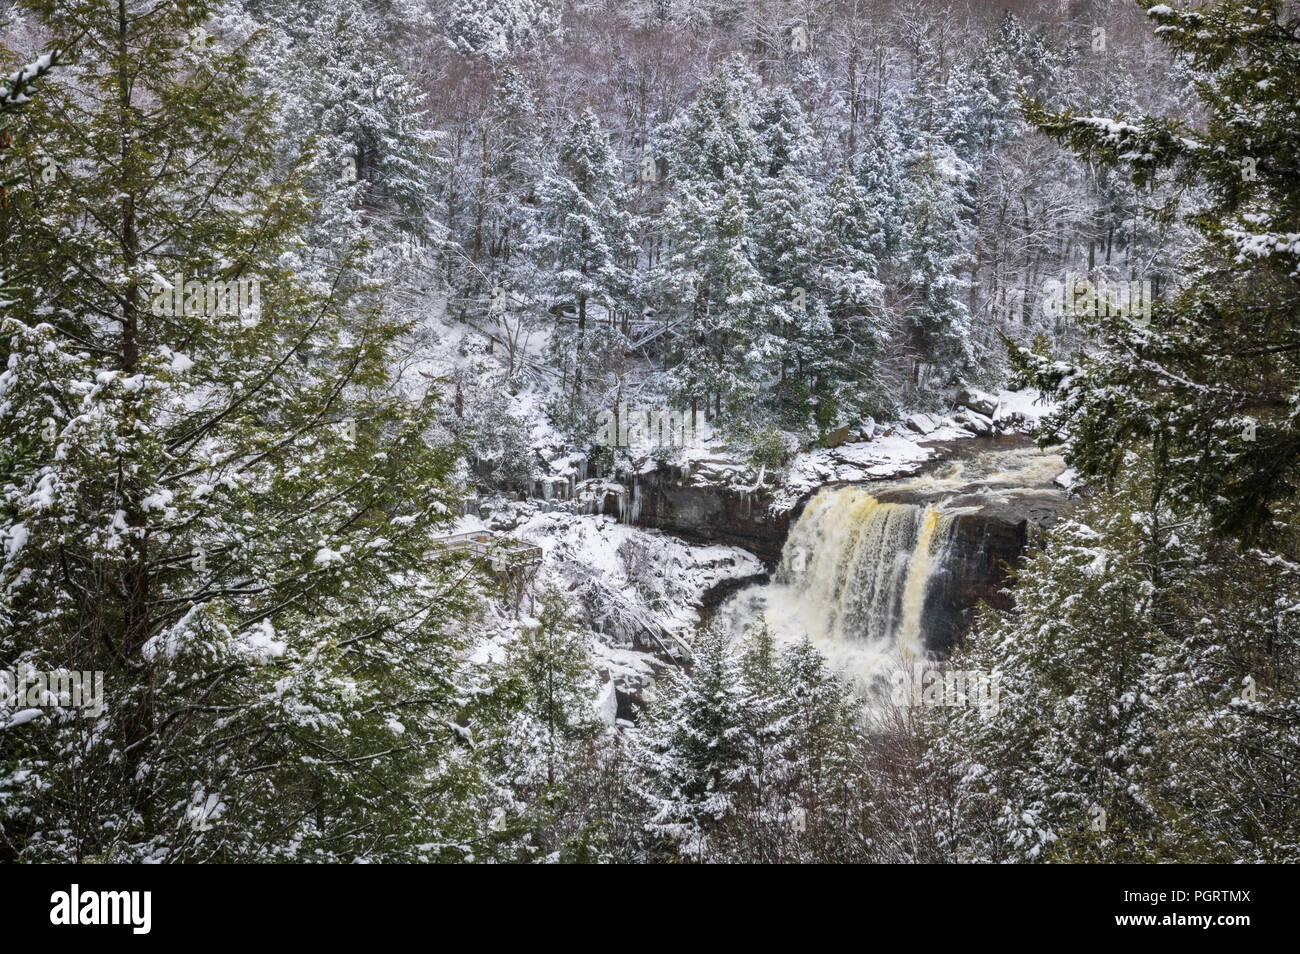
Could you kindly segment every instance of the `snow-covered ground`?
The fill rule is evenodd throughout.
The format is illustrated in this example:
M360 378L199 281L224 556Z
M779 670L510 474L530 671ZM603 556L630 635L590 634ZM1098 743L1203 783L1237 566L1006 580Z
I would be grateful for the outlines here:
M975 392L978 400L993 412L986 415L968 408L960 408L951 415L911 414L905 420L886 425L874 424L871 439L845 443L833 448L819 448L798 455L792 463L786 478L777 493L773 506L778 511L787 510L808 494L827 483L881 480L916 475L924 464L938 456L938 443L995 433L1030 432L1051 409L1034 389L1017 391L1002 390L993 395Z
M750 552L731 546L693 546L659 532L622 524L609 517L555 512L537 513L510 535L541 547L544 554L542 572L546 583L574 594L583 605L594 627L606 635L613 645L627 646L646 638L645 627L656 625L688 641L698 624L701 599L710 588L729 580L753 577L763 572L762 562Z
M692 545L658 531L641 529L600 513L609 494L626 492L625 486L610 478L581 479L586 470L582 454L564 449L556 436L534 421L533 436L554 454L549 471L537 483L551 482L557 499L545 501L488 500L482 513L459 519L454 531L489 530L539 547L543 555L533 593L558 592L565 594L592 634L592 648L602 673L623 692L636 695L650 687L666 655L689 645L700 623L702 602L707 591L724 582L758 577L766 569L755 555L738 547ZM866 422L851 439L837 446L799 453L784 473L770 473L726 452L716 441L683 448L675 460L689 483L699 486L724 485L736 492L775 491L773 510L786 510L826 483L872 481L915 477L943 452L943 443L992 434L1031 431L1050 409L1033 390L967 393L967 404L979 405L987 414L965 405L944 416L916 413L891 423ZM632 448L633 473L658 466L651 447ZM539 404L532 404L530 418L541 417ZM606 709L614 705L612 693L605 700Z
M699 623L703 598L711 588L727 581L756 577L765 571L760 559L737 546L693 546L657 531L625 525L607 516L558 511L543 512L531 504L509 504L505 521L516 525L502 535L540 547L543 561L532 586L533 593L563 592L592 634L591 646L601 672L622 691L636 695L652 684L657 666L664 664L666 651L684 657ZM469 515L457 522L454 531L490 530L494 522ZM479 653L492 656L502 649L497 638L480 647ZM527 597L520 611L526 614L530 609Z

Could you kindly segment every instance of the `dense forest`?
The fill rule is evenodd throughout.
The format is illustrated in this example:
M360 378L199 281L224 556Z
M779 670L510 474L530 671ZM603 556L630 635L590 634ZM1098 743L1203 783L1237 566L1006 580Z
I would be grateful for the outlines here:
M6 862L1290 862L1300 857L1300 9L1279 0L225 0L0 0L0 848ZM645 480L726 495L732 516L789 497L792 528L818 488L846 480L817 464L846 446L909 454L925 435L1035 443L1067 464L1068 508L1043 525L941 651L922 640L926 577L897 577L889 651L996 684L996 705L925 704L887 692L889 668L847 674L822 644L762 619L726 626L722 589L828 571L790 541L776 557L641 518ZM904 517L912 548L939 524L865 500L885 566ZM78 676L101 680L94 706L69 700Z

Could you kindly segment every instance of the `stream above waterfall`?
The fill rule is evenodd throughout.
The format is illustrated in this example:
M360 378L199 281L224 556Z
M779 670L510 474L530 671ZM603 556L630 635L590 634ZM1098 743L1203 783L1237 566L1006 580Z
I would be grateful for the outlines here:
M964 629L977 602L1009 605L1004 585L1007 569L1019 559L1033 527L1049 526L1066 506L1066 493L1054 482L1066 468L1061 455L1018 441L962 441L945 448L947 457L912 478L822 487L811 496L792 521L771 580L736 592L720 606L714 620L737 635L764 621L779 643L809 638L836 668L863 682L896 664L944 654Z

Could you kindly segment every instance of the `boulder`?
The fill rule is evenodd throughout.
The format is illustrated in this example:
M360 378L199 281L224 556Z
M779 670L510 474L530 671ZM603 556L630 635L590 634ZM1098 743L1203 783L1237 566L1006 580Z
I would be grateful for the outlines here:
M988 417L972 410L963 409L954 416L957 423L979 436L991 436L994 431L993 421Z
M992 418L997 409L999 402L995 396L974 388L963 388L958 393L956 403L988 418Z
M924 435L931 433L937 426L936 422L929 415L922 413L917 413L908 417L905 423L909 428L918 433Z
M851 429L847 424L827 434L823 441L824 446L828 448L833 448L852 440Z

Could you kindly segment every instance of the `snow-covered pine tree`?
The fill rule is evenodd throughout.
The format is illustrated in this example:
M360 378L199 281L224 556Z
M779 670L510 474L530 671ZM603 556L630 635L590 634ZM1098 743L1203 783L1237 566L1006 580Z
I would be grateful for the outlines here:
M1017 609L996 618L991 614L953 665L998 679L997 711L956 710L951 733L934 751L962 774L960 842L970 860L1121 862L1157 858L1186 862L1290 861L1300 852L1300 813L1285 791L1300 734L1296 702L1300 685L1300 611L1296 611L1296 564L1256 550L1223 544L1204 514L1176 514L1154 489L1160 478L1148 461L1133 453L1118 486L1093 498L1057 528L1017 577ZM1295 541L1294 517L1287 535Z
M730 804L710 842L711 860L745 863L773 863L786 859L801 822L789 811L788 776L791 759L788 706L782 696L778 653L771 631L764 624L747 634L741 643L732 650L738 657L740 683L736 714L741 724L739 765L729 778Z
M379 24L358 0L345 0L326 9L289 1L277 15L281 31L257 48L257 67L269 92L276 97L281 113L277 150L282 168L292 163L310 142L316 161L309 184L321 203L314 239L322 245L330 241L344 251L364 237L374 250L411 259L424 254L423 246L437 247L441 240L441 218L433 186L445 172L446 161L437 153L438 137L427 125L420 91L399 70L390 51L381 43Z
M971 208L969 189L972 172L955 145L965 131L945 82L947 49L940 29L922 21L919 8L911 8L905 23L910 33L914 60L913 74L905 105L907 149L904 159L905 180L900 205L904 221L902 244L904 249L902 283L907 292L906 331L910 353L910 386L915 391L948 384L964 375L974 357L964 276L970 271Z
M888 336L882 283L878 279L880 266L871 249L880 245L871 237L881 235L883 227L879 210L872 205L871 197L845 165L829 184L823 201L817 254L820 263L819 286L827 306L831 338L829 380L825 388L831 397L836 414L827 416L827 423L864 414L878 415L891 409L881 371Z
M649 827L685 860L708 860L711 834L733 808L734 784L746 771L744 692L739 659L728 636L718 628L709 628L694 640L694 667L689 676L674 671L661 680L638 737L635 757L641 785L651 804Z
M780 425L811 437L828 426L837 414L831 371L834 355L826 303L821 293L821 270L818 255L822 243L818 229L822 206L811 182L794 165L784 164L778 173L766 179L759 196L754 230L755 254L765 282L775 291L773 306L777 323L771 330L781 349L779 375L768 401Z
M554 0L458 0L451 11L445 28L448 40L456 50L467 55L483 57L491 61L497 61L526 53L533 47L555 33L560 24L560 5Z
M588 786L606 771L603 763L617 755L596 707L601 689L585 631L571 615L570 607L557 592L544 595L538 616L518 621L518 633L506 646L506 661L495 691L506 717L490 746L498 762L496 770L503 790L509 793L514 825L520 826L519 847L540 859L555 860L579 854L588 860L600 857L606 837L605 825L597 816L608 813L609 806L588 805Z
M569 617L568 607L556 594L544 598L538 618L524 621L519 636L508 646L506 674L523 699L512 728L509 752L516 786L534 789L563 781L567 752L575 745L589 740L601 729L594 707L599 687L584 632Z
M790 821L792 860L829 862L853 860L859 847L855 834L862 827L854 809L856 803L854 753L860 742L863 726L860 717L861 701L839 675L829 668L824 657L806 638L781 650L778 662L779 695L782 701L784 748L789 757L785 789L785 815Z
M1131 311L1093 319L1103 346L1076 367L1021 348L1012 353L1026 375L1061 398L1061 408L1044 438L1069 437L1070 456L1101 488L1076 519L1062 526L1018 578L1016 614L973 641L973 665L1002 676L1003 712L987 726L964 714L956 736L966 744L965 780L986 798L974 842L986 858L1005 850L1013 858L1225 860L1293 860L1300 849L1300 819L1285 783L1300 741L1295 508L1293 431L1297 402L1293 309L1297 295L1295 251L1276 237L1296 228L1297 194L1294 178L1280 171L1294 153L1295 44L1294 26L1282 23L1280 5L1222 2L1182 11L1144 2L1164 39L1196 67L1210 119L1202 133L1173 120L1127 121L1026 107L1032 122L1104 165L1126 167L1140 188L1152 187L1170 167L1204 199L1189 217L1203 236L1185 285L1148 316Z
M1295 495L1300 463L1300 338L1294 316L1300 304L1300 247L1289 237L1300 231L1300 184L1291 167L1299 145L1292 112L1300 86L1300 50L1294 21L1285 21L1281 3L1229 0L1181 9L1142 0L1163 42L1198 73L1197 87L1208 119L1202 131L1180 118L1149 117L1136 121L1049 110L1040 103L1027 103L1029 120L1095 163L1127 169L1140 190L1170 176L1199 187L1192 195L1204 198L1185 213L1203 239L1190 269L1168 305L1158 302L1150 318L1108 315L1092 323L1107 347L1077 368L1041 365L1037 379L1058 392L1062 404L1053 433L1070 432L1072 461L1095 479L1115 477L1130 440L1154 441L1171 492L1209 509L1228 532L1268 537L1275 505Z
M780 292L767 284L757 266L750 221L760 187L764 153L752 127L758 84L741 61L733 59L719 67L703 84L693 105L665 136L670 142L669 164L676 193L667 213L667 231L671 248L661 273L661 287L683 312L682 354L671 374L674 396L696 414L708 411L711 398L713 415L741 415L775 372L781 349L772 332L780 321Z
M127 17L125 4L32 0L31 13L57 45L78 41L78 62L22 117L13 160L24 180L5 213L0 259L14 282L16 304L5 320L0 435L4 445L0 657L38 669L105 671L106 707L98 714L52 707L3 737L5 852L19 860L303 860L463 857L479 827L473 762L456 754L472 718L458 692L457 633L446 624L464 609L467 588L429 556L433 536L448 517L455 451L429 443L435 395L413 404L390 395L388 370L397 328L344 263L331 271L332 285L307 287L295 277L311 253L297 238L309 214L298 171L272 179L272 109L251 90L247 57L206 33L207 5L160 5Z
M970 233L964 202L964 172L953 150L939 137L922 133L911 151L909 171L902 203L906 224L904 233L906 280L910 301L907 311L907 329L912 351L911 387L922 390L931 385L943 386L961 377L968 371L974 356L970 334L970 317L962 274L969 268L970 256L966 243Z
M632 238L633 221L623 206L621 191L622 169L595 114L587 108L574 120L559 143L555 166L539 183L535 232L524 239L520 250L529 260L533 277L528 291L540 296L548 311L555 309L561 322L556 331L555 352L561 365L571 374L572 390L566 401L576 417L595 417L582 403L584 374L589 363L601 368L620 357L626 346L624 337L613 333L618 315L632 308L632 284L629 269L637 254ZM592 362L588 360L592 320L597 313L603 319L595 337L602 344Z
M953 710L963 784L969 799L964 845L970 859L997 862L1066 859L1116 862L1148 856L1158 821L1150 798L1160 762L1153 756L1160 733L1155 663L1169 648L1157 619L1159 607L1148 569L1153 562L1180 573L1189 553L1157 544L1150 531L1163 515L1141 480L1133 480L1125 491L1087 505L1054 530L1046 547L1033 556L1018 577L1016 611L977 630L967 651L953 660L952 667L998 679L998 709L993 713L974 707ZM1132 459L1130 473L1141 464Z
M871 227L859 237L869 254L882 266L893 261L902 248L904 223L902 201L903 187L906 177L906 151L895 114L896 106L890 102L883 110L880 121L865 135L861 157L855 157L857 177L872 213Z

